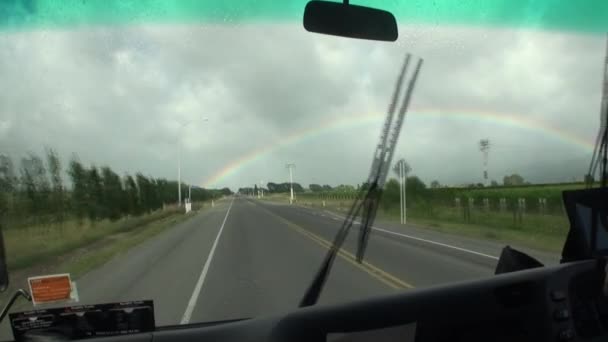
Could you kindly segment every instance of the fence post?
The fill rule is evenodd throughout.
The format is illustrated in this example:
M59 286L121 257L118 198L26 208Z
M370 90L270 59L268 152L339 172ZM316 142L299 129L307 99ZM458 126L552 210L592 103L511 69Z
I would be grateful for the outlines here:
M469 205L465 206L465 222L470 222L471 220L471 213L474 207L474 198L468 198L468 204Z
M519 223L523 223L523 215L525 214L526 206L525 198L518 198L517 214Z
M546 199L544 198L538 198L538 203L539 213L540 215L544 215L546 211Z
M484 198L483 201L484 211L489 212L490 207L489 200L488 198Z

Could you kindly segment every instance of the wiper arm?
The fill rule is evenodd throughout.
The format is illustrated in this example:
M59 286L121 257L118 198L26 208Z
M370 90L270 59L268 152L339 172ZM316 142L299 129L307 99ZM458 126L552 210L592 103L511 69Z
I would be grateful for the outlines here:
M402 86L411 56L407 54L404 64L399 75L392 99L383 128L378 146L374 154L370 175L366 184L358 193L340 229L334 238L333 245L329 250L320 268L300 303L300 307L315 305L319 298L336 256L347 236L357 217L362 212L357 254L357 261L361 263L365 251L371 227L375 217L388 171L394 152L416 80L423 61L420 59L412 76L396 119L394 120L395 112Z
M607 149L608 145L608 133L607 129L608 113L608 39L607 37L603 74L602 97L600 111L600 128L595 143L590 165L587 174L589 178L585 180L589 189L593 186L593 177L596 173L598 165L601 163L600 172L600 178L601 186L605 188L608 169L607 171L608 153Z
M370 188L370 192L366 198L360 229L357 253L357 261L362 262L371 230L372 225L376 215L382 193L393 157L401 130L417 78L422 65L422 59L419 59L413 74L411 77L402 105L394 123L391 135L388 140L384 145L382 156L374 158L374 163L377 163L376 174L373 174L374 170L372 168L372 175L374 182Z

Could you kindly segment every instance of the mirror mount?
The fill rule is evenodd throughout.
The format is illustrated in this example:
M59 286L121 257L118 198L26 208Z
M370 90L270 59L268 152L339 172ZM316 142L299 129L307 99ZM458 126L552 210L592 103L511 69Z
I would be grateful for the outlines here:
M392 13L378 9L350 4L348 0L343 0L343 3L328 1L313 0L308 2L305 8L303 23L305 29L310 32L346 37L371 40L386 41L395 41L398 37L398 32L396 20Z

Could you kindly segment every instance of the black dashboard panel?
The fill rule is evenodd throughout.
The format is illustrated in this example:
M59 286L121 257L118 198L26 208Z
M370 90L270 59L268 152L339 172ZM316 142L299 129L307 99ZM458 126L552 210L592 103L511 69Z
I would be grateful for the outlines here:
M480 280L406 291L398 294L368 299L341 305L307 307L285 314L214 325L202 324L185 327L163 328L151 333L95 339L101 341L152 341L157 342L180 341L291 341L347 342L349 333L370 331L389 332L372 340L390 342L427 341L595 341L607 336L608 306L598 304L606 302L601 293L601 284L598 285L597 261L583 261L504 274ZM397 327L416 327L400 331ZM586 327L595 324L596 330Z

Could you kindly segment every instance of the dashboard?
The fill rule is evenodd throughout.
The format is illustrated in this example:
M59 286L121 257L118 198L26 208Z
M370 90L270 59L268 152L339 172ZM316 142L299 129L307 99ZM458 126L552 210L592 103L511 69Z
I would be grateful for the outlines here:
M157 328L152 332L121 336L96 338L97 341L152 341L157 342L180 341L307 341L330 342L372 341L377 342L440 341L598 341L608 338L608 303L603 291L605 282L603 269L605 262L588 260L497 275L491 278L415 290L334 306L316 306L298 309L285 314L237 321Z

